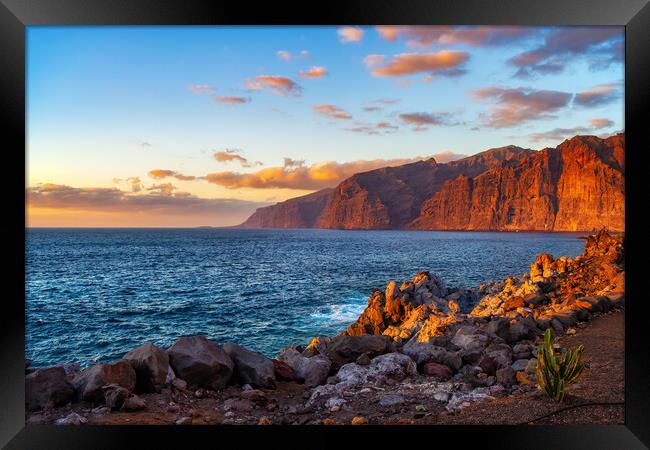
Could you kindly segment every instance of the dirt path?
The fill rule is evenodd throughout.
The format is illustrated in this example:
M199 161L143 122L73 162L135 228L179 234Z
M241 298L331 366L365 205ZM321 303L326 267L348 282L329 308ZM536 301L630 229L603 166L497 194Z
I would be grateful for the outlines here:
M545 415L566 406L597 402L610 403L624 401L624 323L625 313L623 309L597 317L574 335L561 337L559 341L562 346L574 347L580 344L585 346L583 357L586 366L580 378L573 384L568 387L564 405L559 405L536 390L527 395L518 394L489 401L474 404L455 415L441 415L427 423L452 424L519 424ZM534 421L534 425L565 424L624 424L624 404L610 406L585 406L557 413L547 418Z

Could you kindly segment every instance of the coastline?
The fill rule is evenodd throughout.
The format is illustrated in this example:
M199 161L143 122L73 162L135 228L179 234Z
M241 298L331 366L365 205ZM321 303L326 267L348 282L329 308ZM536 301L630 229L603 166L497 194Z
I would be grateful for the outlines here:
M288 347L274 361L234 345L220 347L204 339L180 340L167 351L145 343L116 363L93 366L79 373L74 367L40 369L28 374L27 398L33 411L27 414L28 423L106 423L128 414L128 423L168 423L170 413L175 419L172 423L283 423L292 418L288 423L347 423L348 415L365 410L373 423L381 418L367 411L388 409L404 409L413 393L427 399L404 413L412 419L431 418L434 411L456 414L477 401L535 391L530 368L543 326L552 327L558 335L580 333L575 328L608 311L624 308L623 240L602 232L586 239L585 253L574 259L540 255L531 267L531 273L469 289L447 288L437 276L424 272L399 286L391 281L384 292L375 290L358 321L336 337L316 337L306 348ZM367 410L354 403L355 394L372 398ZM202 362L199 349L207 349L213 358ZM209 401L210 411L198 405ZM470 299L479 301L470 311ZM157 413L163 422L151 422ZM194 370L201 365L207 370Z

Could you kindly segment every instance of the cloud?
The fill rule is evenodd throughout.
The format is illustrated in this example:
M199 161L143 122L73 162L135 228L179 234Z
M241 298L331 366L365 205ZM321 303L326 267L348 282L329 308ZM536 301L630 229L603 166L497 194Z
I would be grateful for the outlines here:
M533 133L528 136L528 138L531 142L550 141L561 141L579 134L588 134L602 129L611 127L615 124L612 120L605 118L591 118L588 126L577 126L570 128L557 128L543 132Z
M425 72L435 75L450 76L457 76L466 72L460 67L469 59L469 53L462 51L454 51L444 50L437 53L406 53L397 55L387 64L375 68L371 70L372 76L383 77L389 77L409 75Z
M353 118L352 116L340 108L333 105L319 104L313 105L313 111L319 114L327 116L336 119L341 119L345 120Z
M364 64L368 67L372 67L381 64L383 64L385 60L385 55L379 54L370 54L365 57L363 61L364 61Z
M387 134L392 133L398 130L398 127L387 122L383 121L374 124L358 123L356 127L346 128L347 132L348 131L370 135L376 135Z
M299 96L302 90L300 86L288 77L272 75L261 75L246 81L247 87L252 90L261 90L266 88L272 92L281 95L290 95Z
M285 50L281 50L276 52L276 54L279 58L284 60L287 61L291 61L291 60L296 58L297 57L301 59L304 59L309 57L309 52L306 50L301 50L297 55Z
M610 127L614 125L614 123L612 120L605 118L592 118L591 120L590 118L590 123L593 127L598 129Z
M214 218L228 217L233 223L253 212L255 208L265 205L261 203L230 199L209 199L196 197L186 192L172 193L167 185L159 185L148 194L133 194L114 188L104 188L90 187L78 188L65 185L48 183L26 188L28 210L29 214L31 208L41 208L86 211L95 211L120 213L151 213L177 215L200 214L208 214ZM236 219L229 217L234 215Z
M139 144L142 147L150 147L152 146L151 143L144 141L140 141Z
M281 50L277 52L276 51L277 56L281 59L288 61L292 59L292 55L290 52L282 50Z
M524 38L528 38L535 33L533 27L499 26L379 26L375 28L380 36L389 41L395 41L400 38L407 40L407 45L421 47L428 47L434 44L447 45L464 44L477 47L509 44Z
M339 42L345 43L358 42L362 40L364 33L362 29L358 27L354 27L346 26L347 27L342 27L337 30L339 37Z
M171 196L177 188L170 183L163 183L159 184L156 184L146 189L155 194L165 196Z
M148 175L152 178L156 179L173 178L183 181L187 181L196 180L197 177L193 176L185 175L179 173L175 171L163 169L153 169L148 172Z
M622 85L615 82L613 83L600 84L592 86L589 90L577 93L574 98L573 105L581 107L596 107L610 103L619 99L622 95L618 88Z
M284 166L266 168L253 173L221 172L207 174L204 178L207 182L226 187L228 189L249 188L263 189L268 188L286 188L291 189L314 190L335 186L343 180L355 174L383 167L400 165L426 159L425 157L386 160L382 159L370 160L360 160L341 163L333 161L328 161L305 166L304 161L299 161L300 164L287 164L286 159ZM289 162L296 161L289 158Z
M314 66L307 71L299 71L298 75L303 78L320 78L328 75L328 72L324 67Z
M597 70L604 69L615 63L622 63L624 50L623 43L624 34L622 27L601 26L597 27L563 27L552 29L545 37L544 43L537 48L517 55L509 60L509 64L517 68L516 77L524 78L542 74L560 73L571 63L578 58L586 59L591 70Z
M399 118L405 123L413 126L413 131L422 131L428 129L429 126L454 125L458 125L459 122L452 120L453 116L451 113L433 113L415 112L413 113L405 113L399 114Z
M451 151L444 151L439 153L433 154L432 157L439 163L448 163L448 162L464 158L469 155L455 153Z
M537 90L530 88L518 88L486 87L473 92L473 97L478 100L492 99L495 103L490 109L490 113L483 116L483 126L498 128L514 126L532 120L554 117L551 113L567 106L573 95L565 92L546 90Z
M249 98L233 96L214 96L213 99L214 102L219 103L234 105L249 103L252 100Z
M190 92L191 92L195 94L200 94L204 93L213 94L216 92L216 88L213 87L206 84L191 84L187 87Z
M140 192L143 188L141 181L139 177L130 177L126 179L126 181L130 186L132 192Z
M242 167L249 168L255 166L259 166L263 164L259 161L253 162L249 161L248 159L239 154L241 150L235 149L225 149L227 150L216 151L213 155L214 159L219 162L230 162L235 161L240 163Z

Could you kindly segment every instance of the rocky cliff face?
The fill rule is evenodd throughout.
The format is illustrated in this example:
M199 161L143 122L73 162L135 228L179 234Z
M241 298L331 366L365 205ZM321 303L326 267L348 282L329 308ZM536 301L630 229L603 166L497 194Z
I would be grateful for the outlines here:
M406 227L416 229L505 230L581 231L605 227L612 230L624 230L624 135L620 134L604 140L591 136L577 136L564 142L556 148L546 148L521 160L516 164L499 164L473 178L461 176L447 182L432 196L423 203L419 216Z
M251 228L310 228L314 227L318 215L322 212L328 201L334 189L328 188L303 196L295 198L273 205L257 209L240 227Z
M335 189L328 189L257 210L242 226L251 227L307 227L353 229L522 230L559 231L587 231L604 227L618 231L624 230L624 133L604 139L590 136L577 136L556 147L535 151L512 146L493 149L460 160L442 164L431 159L396 167L388 167L357 174L343 181Z

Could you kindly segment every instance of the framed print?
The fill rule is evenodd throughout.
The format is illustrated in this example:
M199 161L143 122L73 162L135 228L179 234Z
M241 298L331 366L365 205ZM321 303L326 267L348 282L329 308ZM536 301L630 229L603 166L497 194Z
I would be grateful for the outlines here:
M647 72L650 8L645 1L604 2L431 1L330 3L318 14L287 5L250 6L231 3L2 0L3 116L11 151L9 210L4 225L9 245L5 308L3 316L2 444L10 448L132 447L136 437L184 447L194 439L300 443L330 447L343 439L370 435L385 444L444 437L502 448L647 448L648 346L644 334L641 235L643 149L648 147L641 121L649 99Z

